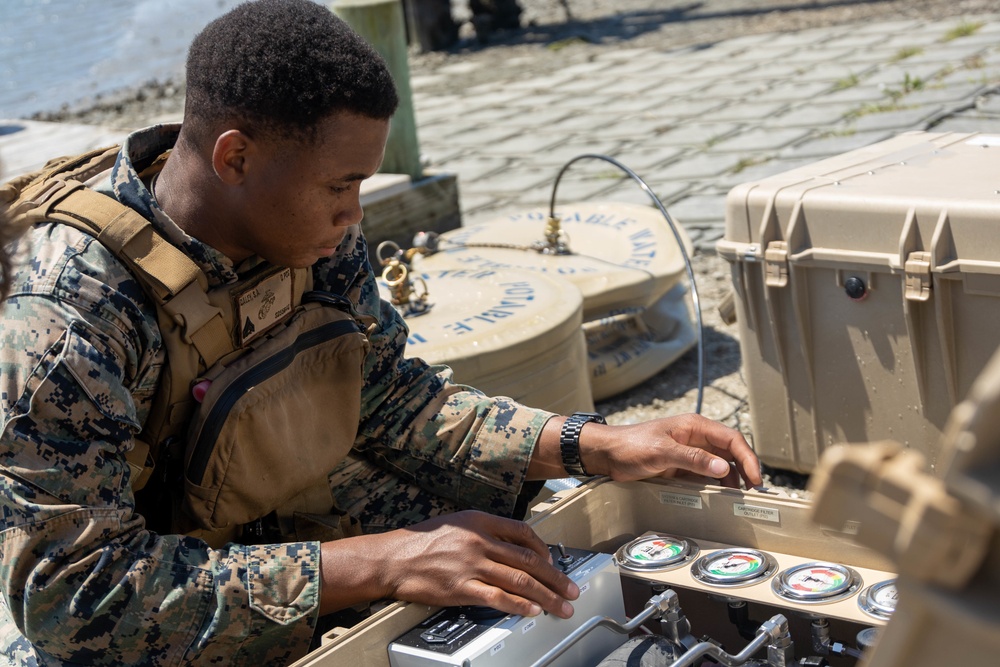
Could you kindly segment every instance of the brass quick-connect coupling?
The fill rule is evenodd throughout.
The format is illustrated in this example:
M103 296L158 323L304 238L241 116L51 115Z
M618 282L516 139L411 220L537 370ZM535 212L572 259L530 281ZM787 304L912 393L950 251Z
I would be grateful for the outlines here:
M381 277L390 290L392 304L402 311L403 316L413 316L425 313L431 308L428 302L429 293L426 282L423 278L412 273L409 264L415 254L414 249L404 252L393 241L385 241L378 245L376 253L383 268Z
M545 241L541 244L536 244L536 248L541 252L545 254L569 254L570 250L565 240L565 235L561 227L561 219L557 216L549 216L546 220L546 226L544 234Z
M550 246L554 246L558 243L561 230L561 221L559 217L555 216L551 216L547 218L546 223L545 237L547 242Z

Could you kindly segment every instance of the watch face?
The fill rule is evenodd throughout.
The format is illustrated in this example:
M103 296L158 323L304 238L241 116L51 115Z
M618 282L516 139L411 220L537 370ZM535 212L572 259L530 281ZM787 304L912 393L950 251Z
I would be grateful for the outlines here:
M803 603L819 603L830 602L845 598L857 591L862 584L860 576L853 569L838 564L822 562L814 562L791 567L779 574L772 582L772 589L775 594L785 599Z
M767 579L777 570L776 560L765 552L747 548L732 548L716 551L702 556L692 565L691 574L697 580L708 585L723 587L737 587L755 584Z
M615 557L620 567L635 570L667 570L682 566L696 555L700 549L695 543L687 539L666 535L652 535L636 539L619 549Z
M894 578L874 584L866 589L860 594L858 602L860 608L866 613L876 618L887 620L895 610L898 596Z

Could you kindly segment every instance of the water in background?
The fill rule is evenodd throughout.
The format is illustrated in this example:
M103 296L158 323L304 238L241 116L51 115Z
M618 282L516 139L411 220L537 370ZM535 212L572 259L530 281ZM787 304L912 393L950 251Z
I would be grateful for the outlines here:
M25 118L38 111L55 111L66 105L74 106L97 95L155 80L161 81L181 75L187 48L194 35L211 20L238 4L242 0L0 0L0 118Z

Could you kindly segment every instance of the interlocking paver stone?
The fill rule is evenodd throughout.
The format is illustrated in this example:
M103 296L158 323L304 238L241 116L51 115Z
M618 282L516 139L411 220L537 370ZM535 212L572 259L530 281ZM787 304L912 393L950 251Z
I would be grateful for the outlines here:
M796 127L806 127L823 129L835 124L851 112L857 109L857 105L852 103L817 105L803 103L788 109L782 113L771 117L762 119L762 126L767 127L781 128Z
M758 127L741 133L713 144L710 149L713 153L728 152L775 151L784 147L809 135L811 130L807 128L777 129L765 129Z
M819 160L866 146L893 136L896 132L886 131L878 131L876 132L858 133L854 132L849 134L828 136L807 141L782 151L779 155L786 158L810 158Z

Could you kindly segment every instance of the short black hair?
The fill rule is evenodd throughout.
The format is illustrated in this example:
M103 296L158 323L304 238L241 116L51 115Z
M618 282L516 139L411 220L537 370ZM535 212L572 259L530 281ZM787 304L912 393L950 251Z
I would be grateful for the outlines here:
M237 120L247 125L242 129L286 137L309 137L319 122L338 112L351 112L378 120L389 120L398 105L398 95L386 63L376 50L326 7L309 0L257 0L240 5L207 25L193 40L186 62L186 96L184 121L192 130L207 129L222 120Z

